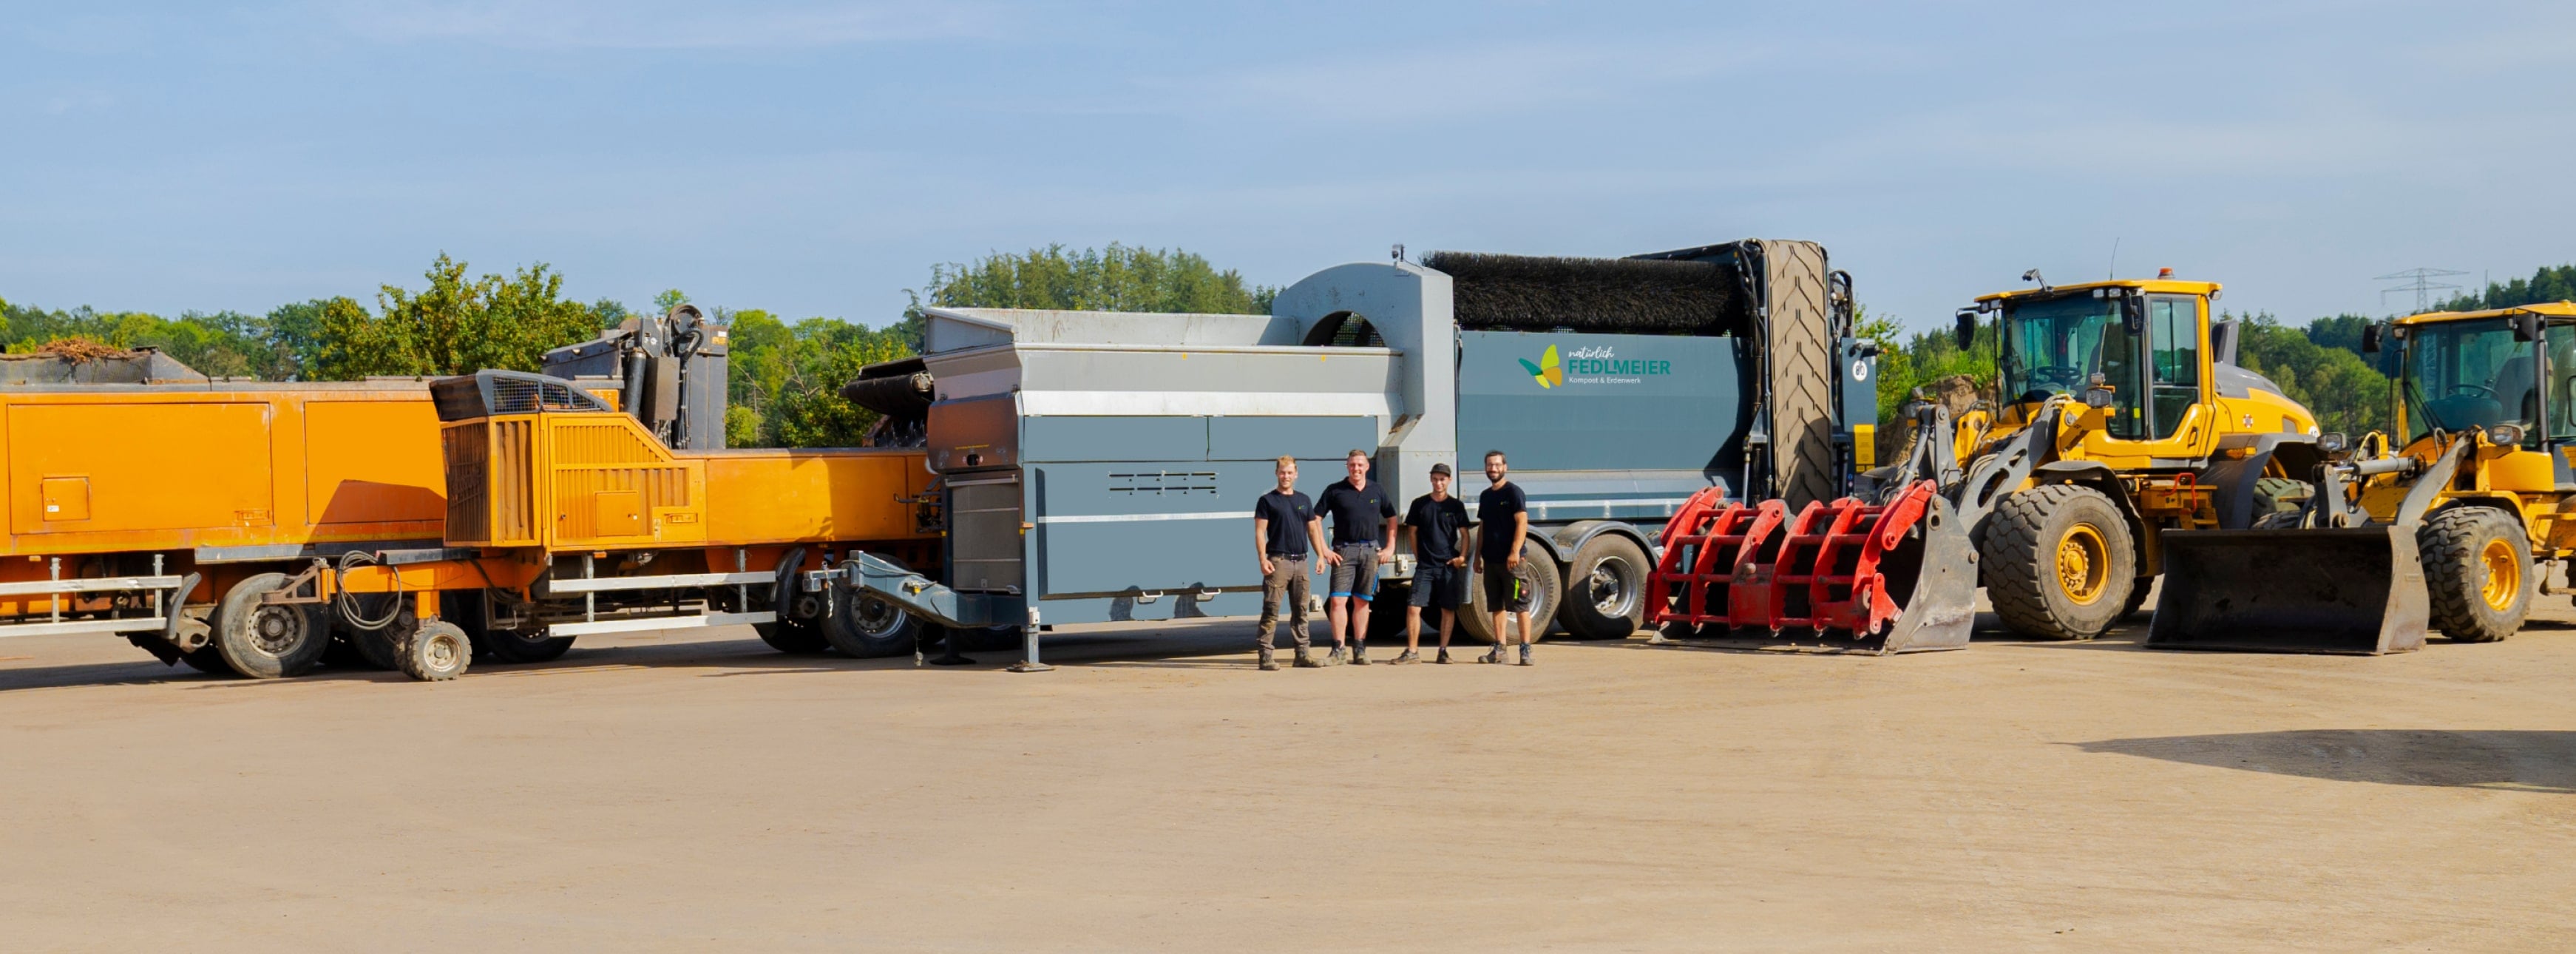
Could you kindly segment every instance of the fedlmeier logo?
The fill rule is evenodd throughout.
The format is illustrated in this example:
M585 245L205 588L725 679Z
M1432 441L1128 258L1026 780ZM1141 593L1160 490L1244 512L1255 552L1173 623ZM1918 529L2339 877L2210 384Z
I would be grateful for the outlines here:
M1586 384L1639 384L1644 377L1669 375L1671 362L1663 360L1619 358L1611 346L1595 346L1576 349L1561 359L1558 347L1549 345L1537 363L1519 358L1520 364L1543 389L1553 389L1569 383Z

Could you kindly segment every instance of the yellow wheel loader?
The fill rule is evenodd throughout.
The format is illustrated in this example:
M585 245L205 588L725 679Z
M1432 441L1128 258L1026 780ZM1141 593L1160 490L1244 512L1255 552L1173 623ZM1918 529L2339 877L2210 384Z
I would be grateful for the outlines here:
M2321 442L2329 457L2312 471L2314 491L2297 511L2272 515L2253 530L2169 536L2167 583L2148 642L2151 647L2378 653L2418 648L2431 627L2460 642L2503 640L2521 627L2551 563L2576 551L2576 305L2563 302L2494 310L2421 314L2365 328L2364 352L2394 354L2394 426L2402 446L2375 432L2349 447L2339 434Z
M2317 459L2315 417L2268 380L2235 364L2238 326L2209 319L2220 284L2163 278L2048 286L2035 270L2023 276L2038 288L1983 296L1956 316L1961 347L1970 347L1984 318L1992 316L1999 348L1997 400L1951 419L1946 408L1919 400L1908 407L1918 436L1905 460L1867 476L1884 493L1927 478L1941 486L1977 542L1978 578L1999 618L2016 633L2035 638L2091 639L2140 606L2163 558L2162 541L2169 531L2245 527L2281 504L2271 492L2300 485L2282 478L2305 474Z

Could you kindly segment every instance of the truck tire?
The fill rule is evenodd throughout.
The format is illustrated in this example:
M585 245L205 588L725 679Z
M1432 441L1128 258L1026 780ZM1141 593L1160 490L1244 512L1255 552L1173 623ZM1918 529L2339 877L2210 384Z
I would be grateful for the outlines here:
M382 671L394 671L398 669L392 629L411 626L413 617L407 612L398 613L394 622L388 626L371 630L354 627L341 611L336 597L326 612L339 643L362 665ZM343 594L356 602L356 613L369 618L380 618L391 600L397 599L391 594Z
M2099 490L2072 484L2050 484L2010 495L1998 502L1988 526L1983 549L1984 583L1997 616L2013 631L2029 638L2079 640L2095 639L2116 623L2128 602L2136 575L2136 554L2129 528L2114 503Z
M471 639L461 627L443 620L432 620L408 628L394 640L398 654L398 668L406 675L421 681L444 681L454 679L470 666L473 650Z
M240 675L225 661L218 647L210 644L197 650L182 653L180 658L187 665L203 673L221 676L236 676Z
M241 580L226 593L213 616L213 644L233 671L255 680L301 675L317 665L331 635L324 604L263 604L260 596L283 587L289 578L279 573L263 573Z
M1408 581L1392 581L1380 584L1370 603L1371 614L1365 635L1367 639L1385 642L1403 638L1411 585Z
M922 623L904 610L882 599L836 588L833 594L834 612L819 624L823 637L833 649L853 658L873 658L911 654L915 649Z
M1561 602L1562 590L1556 563L1535 540L1525 540L1518 575L1531 586L1534 596L1531 613L1533 628L1543 634ZM1468 604L1462 607L1455 632L1469 642L1494 643L1495 635L1491 629L1491 610L1486 603L1480 578L1468 581Z
M1565 573L1563 603L1555 617L1569 636L1578 639L1624 639L1636 633L1645 615L1645 596L1651 564L1643 548L1625 536L1604 532L1581 545Z
M2432 514L2418 530L2418 544L2429 594L2431 623L2454 641L2494 643L2517 633L2528 615L2537 579L2524 529L2511 515L2490 508L2454 506Z
M782 619L771 623L757 623L752 625L762 641L780 652L797 655L810 655L822 653L830 649L830 644L824 637L818 622L808 620Z

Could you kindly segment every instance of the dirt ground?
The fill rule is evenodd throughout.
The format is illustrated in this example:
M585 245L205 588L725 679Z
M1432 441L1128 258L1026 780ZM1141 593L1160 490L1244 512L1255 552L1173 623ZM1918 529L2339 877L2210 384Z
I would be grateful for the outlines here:
M1458 665L1253 672L1240 622L1058 637L1045 675L964 669L780 656L738 632L603 639L550 666L488 667L435 686L370 671L256 683L162 668L119 640L30 637L0 645L0 948L37 949L1212 950L2564 950L2576 921L2576 618L2561 595L2515 640L2371 659L2140 651L2140 626L2096 644L1981 641L1964 652L1868 659L1607 644L1546 644L1535 668Z

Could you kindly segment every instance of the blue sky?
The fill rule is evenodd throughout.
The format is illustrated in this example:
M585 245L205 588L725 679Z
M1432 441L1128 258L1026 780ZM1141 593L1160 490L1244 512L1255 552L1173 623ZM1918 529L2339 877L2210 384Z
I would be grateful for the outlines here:
M19 303L161 311L240 309L408 283L442 250L485 270L552 262L577 296L641 302L676 285L702 303L885 323L934 264L1054 242L1188 248L1264 284L1408 248L1609 256L1756 236L1822 240L1872 308L1929 329L1977 293L2008 288L2031 266L2062 282L2106 273L2151 274L2159 265L2229 284L2224 306L2294 317L2411 306L2371 277L2423 265L2510 277L2576 259L2565 221L2576 211L2576 4L1436 4L307 2L276 5L7 3L0 36L0 296Z

